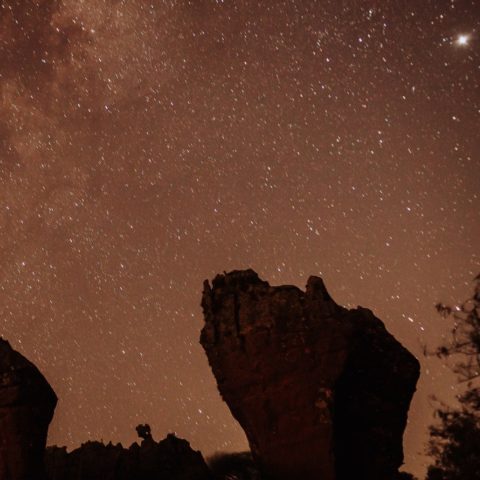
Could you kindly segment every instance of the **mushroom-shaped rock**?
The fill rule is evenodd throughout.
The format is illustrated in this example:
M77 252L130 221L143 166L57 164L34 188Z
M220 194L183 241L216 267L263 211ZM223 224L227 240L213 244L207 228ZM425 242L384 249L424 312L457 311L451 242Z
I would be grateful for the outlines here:
M361 308L349 310L338 305L332 300L320 278L310 277L305 293L294 286L271 286L250 269L218 275L211 285L205 281L202 302L205 320L201 341L217 381L219 391L247 435L253 456L260 469L268 478L279 480L298 478L305 480L392 480L403 461L402 439L410 403L419 375L419 362L385 328L384 324L367 309Z
M46 380L36 367L18 352L13 349L7 341L0 339L0 480L43 480L45 476L43 461L49 423L52 419L57 400L55 393Z

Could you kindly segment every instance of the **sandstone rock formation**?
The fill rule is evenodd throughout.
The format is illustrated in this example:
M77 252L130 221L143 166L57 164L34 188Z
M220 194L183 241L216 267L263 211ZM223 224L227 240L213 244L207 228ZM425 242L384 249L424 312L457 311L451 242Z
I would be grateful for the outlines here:
M36 367L19 353L12 349L9 343L0 338L0 480L44 480L44 473L43 458L49 424L52 418L57 401L56 395L46 380Z
M205 281L202 302L205 319L201 340L218 383L219 391L247 435L253 455L261 470L269 479L282 480L300 478L304 480L390 480L396 476L403 459L402 438L410 402L419 376L419 363L385 328L384 324L366 308L347 310L332 301L320 277L310 277L305 292L293 286L272 287L250 269L217 276L211 286Z
M88 442L69 454L65 448L49 447L46 453L46 463L49 480L210 480L212 475L200 452L193 451L186 440L180 439L171 434L158 443L152 439L148 426L140 426L136 429L143 439L140 445L134 443L127 449L120 444L115 445L111 444L105 445L99 442Z

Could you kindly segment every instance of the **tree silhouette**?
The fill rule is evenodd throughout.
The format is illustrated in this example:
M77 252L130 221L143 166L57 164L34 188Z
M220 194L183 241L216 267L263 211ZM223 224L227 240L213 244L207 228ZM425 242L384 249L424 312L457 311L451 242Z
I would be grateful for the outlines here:
M472 480L480 478L480 388L478 384L480 377L480 274L474 279L475 286L473 295L461 305L453 308L442 304L436 305L436 309L443 317L453 319L450 342L438 348L437 353L441 358L448 358L454 361L452 369L458 376L460 381L466 383L466 390L459 398L460 407L454 408L445 406L435 411L440 423L429 428L431 437L428 450L434 459L434 464L428 468L427 480Z

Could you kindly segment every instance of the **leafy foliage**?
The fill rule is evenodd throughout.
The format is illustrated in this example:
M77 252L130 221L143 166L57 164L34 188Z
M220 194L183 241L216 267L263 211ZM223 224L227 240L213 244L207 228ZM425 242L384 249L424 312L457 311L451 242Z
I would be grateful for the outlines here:
M462 381L471 381L480 377L480 273L475 279L475 289L472 297L464 302L461 306L453 308L440 303L436 305L436 309L442 316L453 318L454 322L452 330L451 343L443 345L437 350L437 354L441 357L448 357L455 356L458 360L453 369L459 376Z
M473 295L459 307L452 308L438 303L436 307L438 312L445 317L452 318L454 322L450 344L439 347L437 354L441 357L448 357L456 360L453 369L458 375L460 380L467 383L467 389L459 398L460 408L443 407L437 410L436 414L440 422L430 428L431 439L429 445L429 452L434 459L434 464L428 469L427 480L471 480L480 479L480 388L477 384L480 377L480 274L475 279L475 286Z

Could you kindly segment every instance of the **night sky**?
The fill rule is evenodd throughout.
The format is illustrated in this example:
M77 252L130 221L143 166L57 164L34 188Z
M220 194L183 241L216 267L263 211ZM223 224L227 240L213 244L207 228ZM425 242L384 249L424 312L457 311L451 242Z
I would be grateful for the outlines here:
M423 345L436 346L449 326L434 313L437 301L453 303L469 296L473 277L479 272L480 204L480 5L477 1L413 0L390 1L106 0L2 0L0 14L0 333L42 370L60 397L49 441L72 448L89 439L129 443L135 440L135 425L149 421L156 439L173 430L204 452L246 449L245 437L222 402L198 339L203 320L199 304L203 280L223 271L252 267L269 283L305 285L309 275L321 275L334 299L347 307L370 307L389 330L422 361L422 378L412 406L406 440L406 469L421 476L427 462L424 451L435 395L449 403L457 390L454 378L439 361L422 356Z

